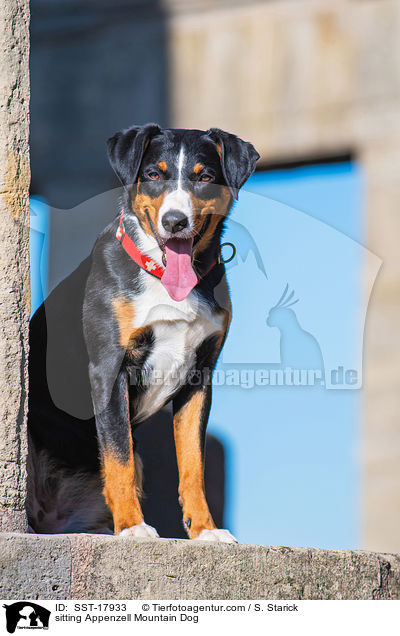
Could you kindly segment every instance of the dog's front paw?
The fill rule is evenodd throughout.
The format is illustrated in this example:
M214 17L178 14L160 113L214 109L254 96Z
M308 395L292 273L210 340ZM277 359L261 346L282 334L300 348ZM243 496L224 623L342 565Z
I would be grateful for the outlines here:
M228 530L224 529L204 529L195 540L202 541L218 542L227 543L238 543L236 539Z
M147 524L143 520L143 522L137 525L127 528L126 528L119 532L117 536L122 537L126 536L130 536L138 538L159 538L157 531L151 526Z

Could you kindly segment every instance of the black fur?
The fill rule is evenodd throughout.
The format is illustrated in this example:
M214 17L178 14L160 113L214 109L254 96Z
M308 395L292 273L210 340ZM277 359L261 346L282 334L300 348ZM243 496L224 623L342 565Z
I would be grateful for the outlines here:
M132 348L122 346L114 308L115 300L123 297L139 303L143 285L139 277L140 268L123 249L115 236L119 221L119 211L117 217L100 235L89 258L53 291L31 320L29 369L30 381L28 422L31 458L46 457L65 471L92 475L97 484L102 455L111 451L123 462L128 461L130 450L130 428L133 432L138 423L135 418L137 400L147 390L142 373L154 344L154 335L150 325L142 332ZM258 156L252 145L218 129L206 131L162 129L155 124L135 126L108 139L108 150L111 165L125 187L123 206L125 230L135 242L138 238L136 224L132 210L133 184L140 179L140 191L154 200L176 181L176 158L183 142L188 156L187 165L202 164L210 181L203 181L200 176L191 172L184 175L185 187L197 198L205 200L215 197L215 185L227 186L234 197L253 170ZM209 245L193 265L199 275L208 272L194 289L216 313L229 303L227 288L216 296L214 291L224 278L225 271L222 263L209 269L219 253L224 216L221 216ZM211 400L211 386L204 377L197 387L184 382L171 397L176 411L198 390L205 390L207 396L199 424L203 441ZM212 337L205 340L197 350L192 372L213 371L220 349L218 338ZM50 531L37 513L34 502L28 500L28 513L31 526L38 531ZM200 234L196 236L194 244L202 238L211 219L205 219ZM160 173L158 166L161 155L168 165L167 173ZM31 467L30 482L38 478L38 471ZM160 174L156 181L150 177L155 170ZM35 486L31 484L29 492L34 496ZM47 504L41 501L42 513ZM104 525L104 512L99 526ZM71 532L71 523L64 525ZM221 157L217 144L223 149ZM93 531L93 522L87 526Z
M207 131L207 135L220 146L222 153L221 159L223 176L231 191L236 200L238 197L238 191L254 171L256 163L260 156L251 143L245 142L236 136L217 128L212 128Z

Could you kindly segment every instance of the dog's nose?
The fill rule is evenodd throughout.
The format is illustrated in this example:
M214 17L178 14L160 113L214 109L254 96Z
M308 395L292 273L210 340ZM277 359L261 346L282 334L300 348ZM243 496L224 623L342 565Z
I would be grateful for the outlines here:
M188 223L188 219L186 215L182 212L178 210L172 210L165 213L162 218L162 224L166 231L173 233L177 233L187 227Z

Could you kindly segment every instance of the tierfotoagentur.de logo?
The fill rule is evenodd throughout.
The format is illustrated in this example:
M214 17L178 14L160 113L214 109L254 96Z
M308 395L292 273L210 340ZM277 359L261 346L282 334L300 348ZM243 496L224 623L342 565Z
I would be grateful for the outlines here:
M6 626L7 632L12 634L15 633L16 629L48 629L50 616L51 612L47 609L33 602L21 601L10 604L4 604L6 620Z

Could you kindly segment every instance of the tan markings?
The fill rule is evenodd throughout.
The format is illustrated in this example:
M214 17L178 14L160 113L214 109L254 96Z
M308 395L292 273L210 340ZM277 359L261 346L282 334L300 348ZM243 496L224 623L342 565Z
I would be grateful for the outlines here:
M114 311L118 324L120 337L119 340L121 347L127 348L131 340L133 331L134 331L133 323L135 316L133 304L124 298L117 298L112 301Z
M158 164L159 169L163 172L166 172L167 170L167 165L165 161L160 161Z
M132 187L130 191L131 198L131 202L135 197L137 197L139 193L139 189L141 182L141 180L139 176L136 183L136 188ZM131 205L132 207L132 204Z
M193 171L195 174L199 174L204 168L204 165L200 163L196 163L193 169Z
M132 202L132 210L138 218L147 234L154 236L152 229L147 217L146 210L150 217L154 227L157 228L158 224L158 218L159 210L163 202L166 193L164 192L156 198L152 198L148 195L143 194L138 192L137 195Z
M197 537L203 529L212 529L216 527L212 518L206 501L204 487L204 468L201 450L200 436L201 414L204 403L205 396L204 392L198 391L189 400L174 416L174 433L178 467L179 471L179 494L183 512L183 517L185 522L190 518L190 527L188 527L188 533L191 539Z
M194 196L192 192L190 192L189 195L190 196L192 209L194 213L194 222L196 231L200 231L201 228L206 221L208 215L216 212L217 199L202 200Z
M204 225L207 221L208 215L212 215L204 234L196 246L194 257L206 249L211 241L216 228L222 217L226 216L230 208L231 196L228 188L223 186L216 186L219 196L210 200L202 200L195 197L191 194L191 198L192 208L194 212L194 222L196 232L201 232Z
M143 516L137 492L137 488L134 458L132 448L132 440L130 435L131 450L128 462L123 462L111 453L106 453L103 458L102 473L104 484L103 492L106 502L112 513L114 524L114 533L117 534L122 530L140 524L143 520Z
M221 159L222 157L222 148L220 144L218 143L216 143L217 150L220 157Z
M119 340L120 345L126 349L129 349L131 356L134 356L135 352L134 350L136 345L140 346L140 341L151 328L152 327L148 325L141 327L133 328L133 323L135 316L135 311L132 302L123 297L119 298L116 298L112 301L114 313L118 323L120 339Z
M196 255L200 254L203 251L207 248L210 243L218 225L221 220L221 216L214 213L212 215L206 230L200 240L196 246Z

